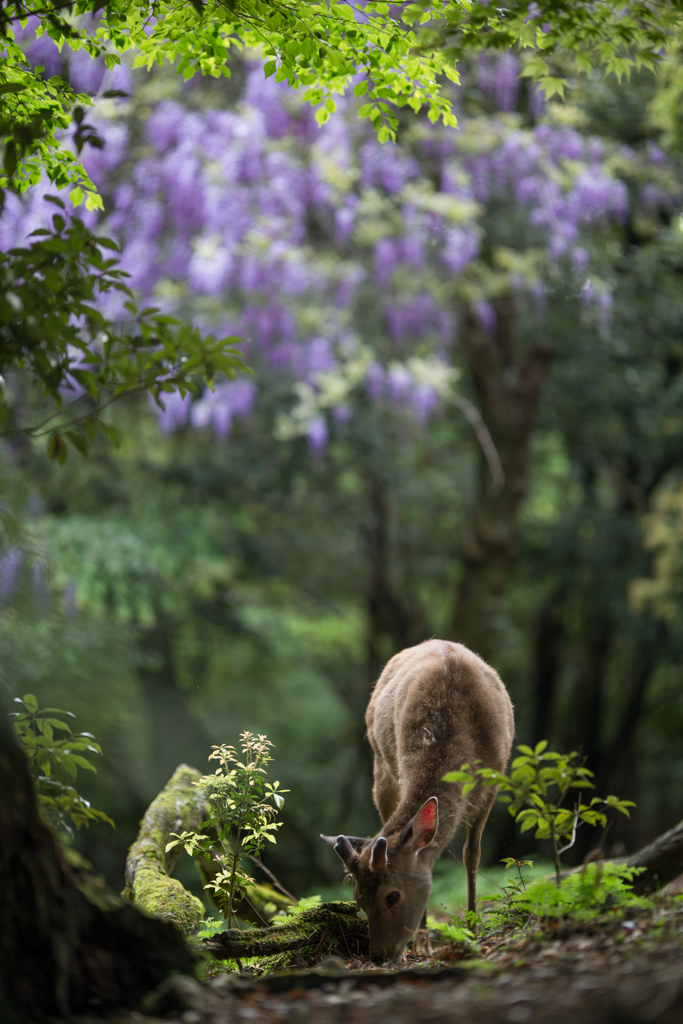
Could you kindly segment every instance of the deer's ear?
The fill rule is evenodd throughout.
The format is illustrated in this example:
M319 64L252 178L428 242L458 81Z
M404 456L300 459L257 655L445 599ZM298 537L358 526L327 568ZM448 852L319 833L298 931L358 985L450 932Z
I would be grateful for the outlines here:
M402 836L402 846L407 844L413 853L431 844L438 828L438 801L437 797L430 797L412 820Z

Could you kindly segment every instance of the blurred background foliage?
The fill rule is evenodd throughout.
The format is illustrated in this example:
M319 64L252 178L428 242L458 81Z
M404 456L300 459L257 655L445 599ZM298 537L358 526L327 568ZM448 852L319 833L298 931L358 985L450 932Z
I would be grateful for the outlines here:
M211 743L232 742L247 728L275 743L274 775L289 789L282 830L266 861L290 890L303 895L339 884L340 870L318 833L371 834L377 828L363 715L372 684L393 652L435 635L472 645L502 673L516 706L518 740L583 751L601 792L637 801L638 810L609 833L612 853L632 851L683 817L683 586L683 246L678 63L621 82L596 76L575 81L566 101L547 103L517 77L514 56L472 60L457 96L461 133L404 117L397 147L379 146L348 103L320 129L297 97L264 80L255 60L236 62L231 80L183 83L170 71L116 71L127 98L98 100L95 122L106 146L83 155L86 168L104 197L104 213L87 215L122 240L124 262L141 297L202 325L243 335L254 376L156 408L133 397L110 412L122 439L118 451L96 440L89 459L60 468L29 438L6 439L0 448L4 531L0 567L0 681L7 696L35 693L40 703L71 709L104 746L102 768L82 789L117 822L116 832L95 825L76 843L118 888L126 852L144 810L181 761L205 770ZM5 247L43 221L43 192L7 206L0 229ZM533 852L500 811L484 837L486 860ZM6 422L12 425L37 401L18 378L7 378ZM104 71L73 57L74 88L94 94L112 86ZM489 438L506 477L498 483ZM41 45L40 62L64 61Z

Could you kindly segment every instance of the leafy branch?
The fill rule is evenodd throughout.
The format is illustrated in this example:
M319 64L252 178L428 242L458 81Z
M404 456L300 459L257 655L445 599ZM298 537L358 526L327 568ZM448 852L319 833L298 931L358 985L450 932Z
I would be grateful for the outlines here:
M580 791L572 806L563 806L573 791L595 788L591 780L594 776L575 751L567 755L547 750L547 741L541 741L533 749L524 745L517 747L522 754L513 761L509 775L487 768L475 768L469 764L463 764L461 769L444 775L444 781L461 783L464 797L478 785L497 791L499 801L507 804L509 812L520 824L522 833L535 828L534 838L551 841L557 886L561 880L561 868L560 857L575 844L577 831L582 825L607 826L606 809L613 809L629 817L629 808L636 806L632 801L622 800L612 795L605 798L593 797L589 803L582 803Z
M101 419L103 411L122 396L147 390L161 406L165 395L175 390L184 395L200 377L210 383L218 373L234 379L238 371L248 369L235 346L239 339L208 336L153 307L138 310L116 257L106 257L105 250L119 251L115 243L90 231L79 218L67 219L59 212L53 218L52 228L34 232L32 244L0 254L0 376L12 370L25 371L56 409L34 424L0 421L0 437L22 434L34 437L49 435L49 454L63 463L69 444L85 456L99 429L115 442L115 431ZM112 323L99 308L102 296L119 294L131 319ZM63 202L53 196L48 199L63 210Z
M35 695L27 694L22 698L14 698L15 702L23 706L23 710L10 714L14 721L14 728L28 759L29 769L34 781L39 807L51 825L57 830L72 835L73 827L88 826L91 821L102 820L113 826L113 822L105 813L94 808L72 785L79 769L95 772L95 768L86 754L102 755L102 749L90 732L73 733L70 725L59 716L75 717L72 713L56 708L39 708Z

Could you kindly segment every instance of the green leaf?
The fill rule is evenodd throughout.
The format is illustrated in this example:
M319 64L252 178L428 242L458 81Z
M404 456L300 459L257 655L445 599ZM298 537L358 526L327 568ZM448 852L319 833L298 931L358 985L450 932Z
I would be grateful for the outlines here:
M58 461L61 466L65 463L68 453L64 442L59 432L55 432L48 437L47 448L48 454L51 459Z
M84 436L74 431L67 431L65 435L83 458L87 459L89 452L88 441Z
M442 777L442 781L453 782L453 783L460 782L472 782L472 776L469 772L461 771L452 771Z

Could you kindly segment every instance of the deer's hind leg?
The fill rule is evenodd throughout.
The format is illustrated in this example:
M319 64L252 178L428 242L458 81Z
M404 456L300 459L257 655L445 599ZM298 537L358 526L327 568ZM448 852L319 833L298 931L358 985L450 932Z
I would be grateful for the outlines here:
M481 839L484 829L495 799L495 792L486 791L484 800L468 814L466 839L463 851L463 861L466 871L467 879L468 911L476 911L476 877L481 855Z

